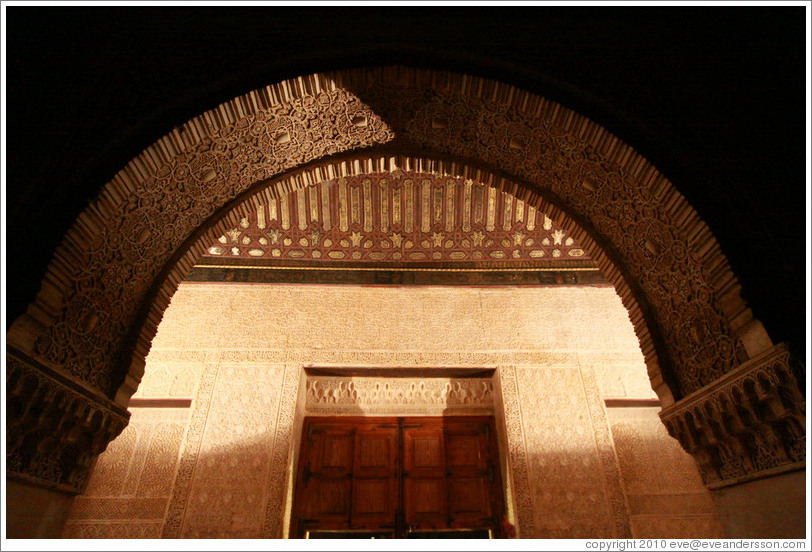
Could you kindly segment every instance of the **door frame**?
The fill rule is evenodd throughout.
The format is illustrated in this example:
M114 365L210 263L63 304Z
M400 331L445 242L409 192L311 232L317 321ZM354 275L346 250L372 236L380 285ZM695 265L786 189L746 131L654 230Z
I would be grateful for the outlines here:
M409 378L418 377L425 379L433 377L445 379L463 377L468 373L486 378L493 386L492 400L487 411L473 410L469 413L455 409L451 416L493 416L496 433L496 447L498 452L504 520L510 525L517 538L521 538L520 514L517 507L521 501L516 498L526 493L515 484L513 462L527 459L520 453L520 458L514 459L509 444L509 434L506 417L516 417L517 412L507 412L508 405L517 402L504 395L505 391L511 397L516 391L509 378L507 389L503 389L502 373L506 368L509 372L513 366L441 367L430 369L431 374L427 374L426 366L416 367L397 367L399 377ZM323 416L324 414L309 410L307 403L307 382L323 372L349 381L361 377L358 371L374 373L374 369L351 366L335 366L323 367L310 365L300 367L298 391L290 436L284 491L284 510L282 514L282 538L293 538L293 505L296 479L299 468L299 458L304 420L306 416ZM379 413L348 409L347 414L331 413L330 416L381 417L417 416L414 412L389 410ZM444 410L438 409L434 415L443 415ZM521 440L521 434L513 437Z

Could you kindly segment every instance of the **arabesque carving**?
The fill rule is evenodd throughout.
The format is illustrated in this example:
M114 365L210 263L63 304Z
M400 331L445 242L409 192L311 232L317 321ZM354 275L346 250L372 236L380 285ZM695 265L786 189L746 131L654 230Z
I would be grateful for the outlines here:
M560 225L607 276L627 307L655 389L665 405L712 384L771 345L739 295L739 285L710 230L672 184L642 157L598 125L551 101L497 82L459 74L390 67L302 77L248 93L186 123L151 146L114 177L77 220L57 250L34 303L9 331L9 342L49 367L125 404L141 379L145 358L169 299L208 245L267 200L320 182L348 176L403 171L471 179L510 194ZM736 478L740 474L793 462L799 436L796 422L758 424L736 410L750 429L723 447L699 445L690 449L725 459L702 460L706 466L727 465L723 474L707 471L708 480ZM29 459L11 468L46 473ZM22 428L24 410L9 414L9 424ZM53 435L43 436L35 450L50 450ZM425 151L425 157L401 156L398 152ZM21 389L20 400L41 400ZM736 446L758 452L746 455ZM112 421L111 432L121 431Z
M712 384L662 411L661 417L670 435L678 440L684 448L696 458L704 482L710 488L717 488L771 474L803 468L806 454L805 399L801 394L790 363L790 353L784 345L778 345Z
M168 259L195 230L217 210L252 185L323 156L391 141L394 132L355 95L341 89L316 90L299 97L281 96L271 88L253 94L252 103L236 111L215 110L161 140L153 157L137 160L115 178L81 216L66 237L50 268L44 289L60 288L61 305L43 308L45 331L35 342L34 352L111 396L120 383L112 363L148 289ZM67 289L54 281L53 273L63 271L70 283ZM37 299L48 304L50 294L43 292Z
M390 144L418 148L435 156L422 159L385 155L367 155L355 160L332 159L264 189L277 195L323 180L347 175L392 171L402 166L417 172L436 172L485 180L500 180L499 187L547 214L573 236L618 289L631 316L654 381L659 377L658 365L674 372L670 384L676 397L698 390L749 358L737 331L752 318L738 294L738 285L712 234L685 200L654 167L603 128L553 102L499 83L464 75L395 67L309 76L258 90L226 103L166 135L122 170L79 218L56 253L36 302L11 337L50 363L112 397L130 369L129 387L137 385L143 360L169 298L206 246L200 242L184 250L181 245L218 211L254 186L324 158ZM203 243L217 238L262 202L248 197L202 235ZM466 158L510 176L510 181L481 169L443 160ZM140 330L134 345L123 352L127 334ZM115 359L129 357L132 350L132 366L114 366ZM149 312L143 322L136 316L146 300ZM575 221L585 222L601 248ZM602 248L624 263L621 272ZM547 204L540 195L556 198L560 205ZM658 348L652 329L665 346Z
M7 352L6 392L6 463L8 475L35 484L71 493L80 493L85 490L93 461L124 428L128 422L130 413L103 397L95 396L89 391L49 370L35 361L9 348Z

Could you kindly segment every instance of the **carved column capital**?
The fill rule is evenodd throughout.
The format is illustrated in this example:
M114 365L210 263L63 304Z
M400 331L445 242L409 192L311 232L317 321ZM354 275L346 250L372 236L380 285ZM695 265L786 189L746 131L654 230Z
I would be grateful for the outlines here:
M782 343L771 348L715 381L661 411L660 416L670 435L678 440L684 448L696 458L703 479L707 487L713 489L803 468L805 464L806 435L805 424L805 402L792 369L790 353Z
M81 493L85 489L93 461L126 426L129 419L129 412L99 393L70 379L9 346L6 353L7 362L6 375L7 390L6 401L7 410L6 437L7 476L33 484L70 493Z

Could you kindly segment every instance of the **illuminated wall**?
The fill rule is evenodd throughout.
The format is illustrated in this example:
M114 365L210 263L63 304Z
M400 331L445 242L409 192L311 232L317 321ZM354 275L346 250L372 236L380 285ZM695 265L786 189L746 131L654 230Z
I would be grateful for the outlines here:
M419 287L311 285L189 284L181 285L165 314L147 361L146 374L133 401L131 424L100 458L86 494L76 499L64 536L80 538L113 537L265 538L285 536L290 499L290 472L298 444L298 424L305 413L387 414L495 413L500 428L510 516L523 538L603 537L720 537L721 530L709 493L704 489L692 459L666 432L658 418L641 353L626 313L612 287ZM480 380L444 378L341 378L341 368L435 369L494 368L494 378ZM306 377L304 367L335 368L336 377Z

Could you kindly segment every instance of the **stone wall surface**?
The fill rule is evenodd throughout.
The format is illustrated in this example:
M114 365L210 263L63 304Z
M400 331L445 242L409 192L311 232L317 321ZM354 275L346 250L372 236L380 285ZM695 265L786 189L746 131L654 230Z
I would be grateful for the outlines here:
M655 399L626 309L611 287L521 287L507 288L214 284L182 284L166 312L147 361L146 374L134 399L153 401L152 406L133 407L130 425L99 459L86 494L76 499L64 537L264 538L284 536L290 501L289 475L298 441L295 429L305 413L389 415L494 412L499 424L510 519L516 522L520 536L533 538L669 536L718 537L719 523L692 460L666 432L656 417L657 408L606 408L604 398ZM496 368L494 379L398 378L387 388L384 378L304 377L303 367L362 370L368 368ZM160 400L190 398L189 407L162 408Z

